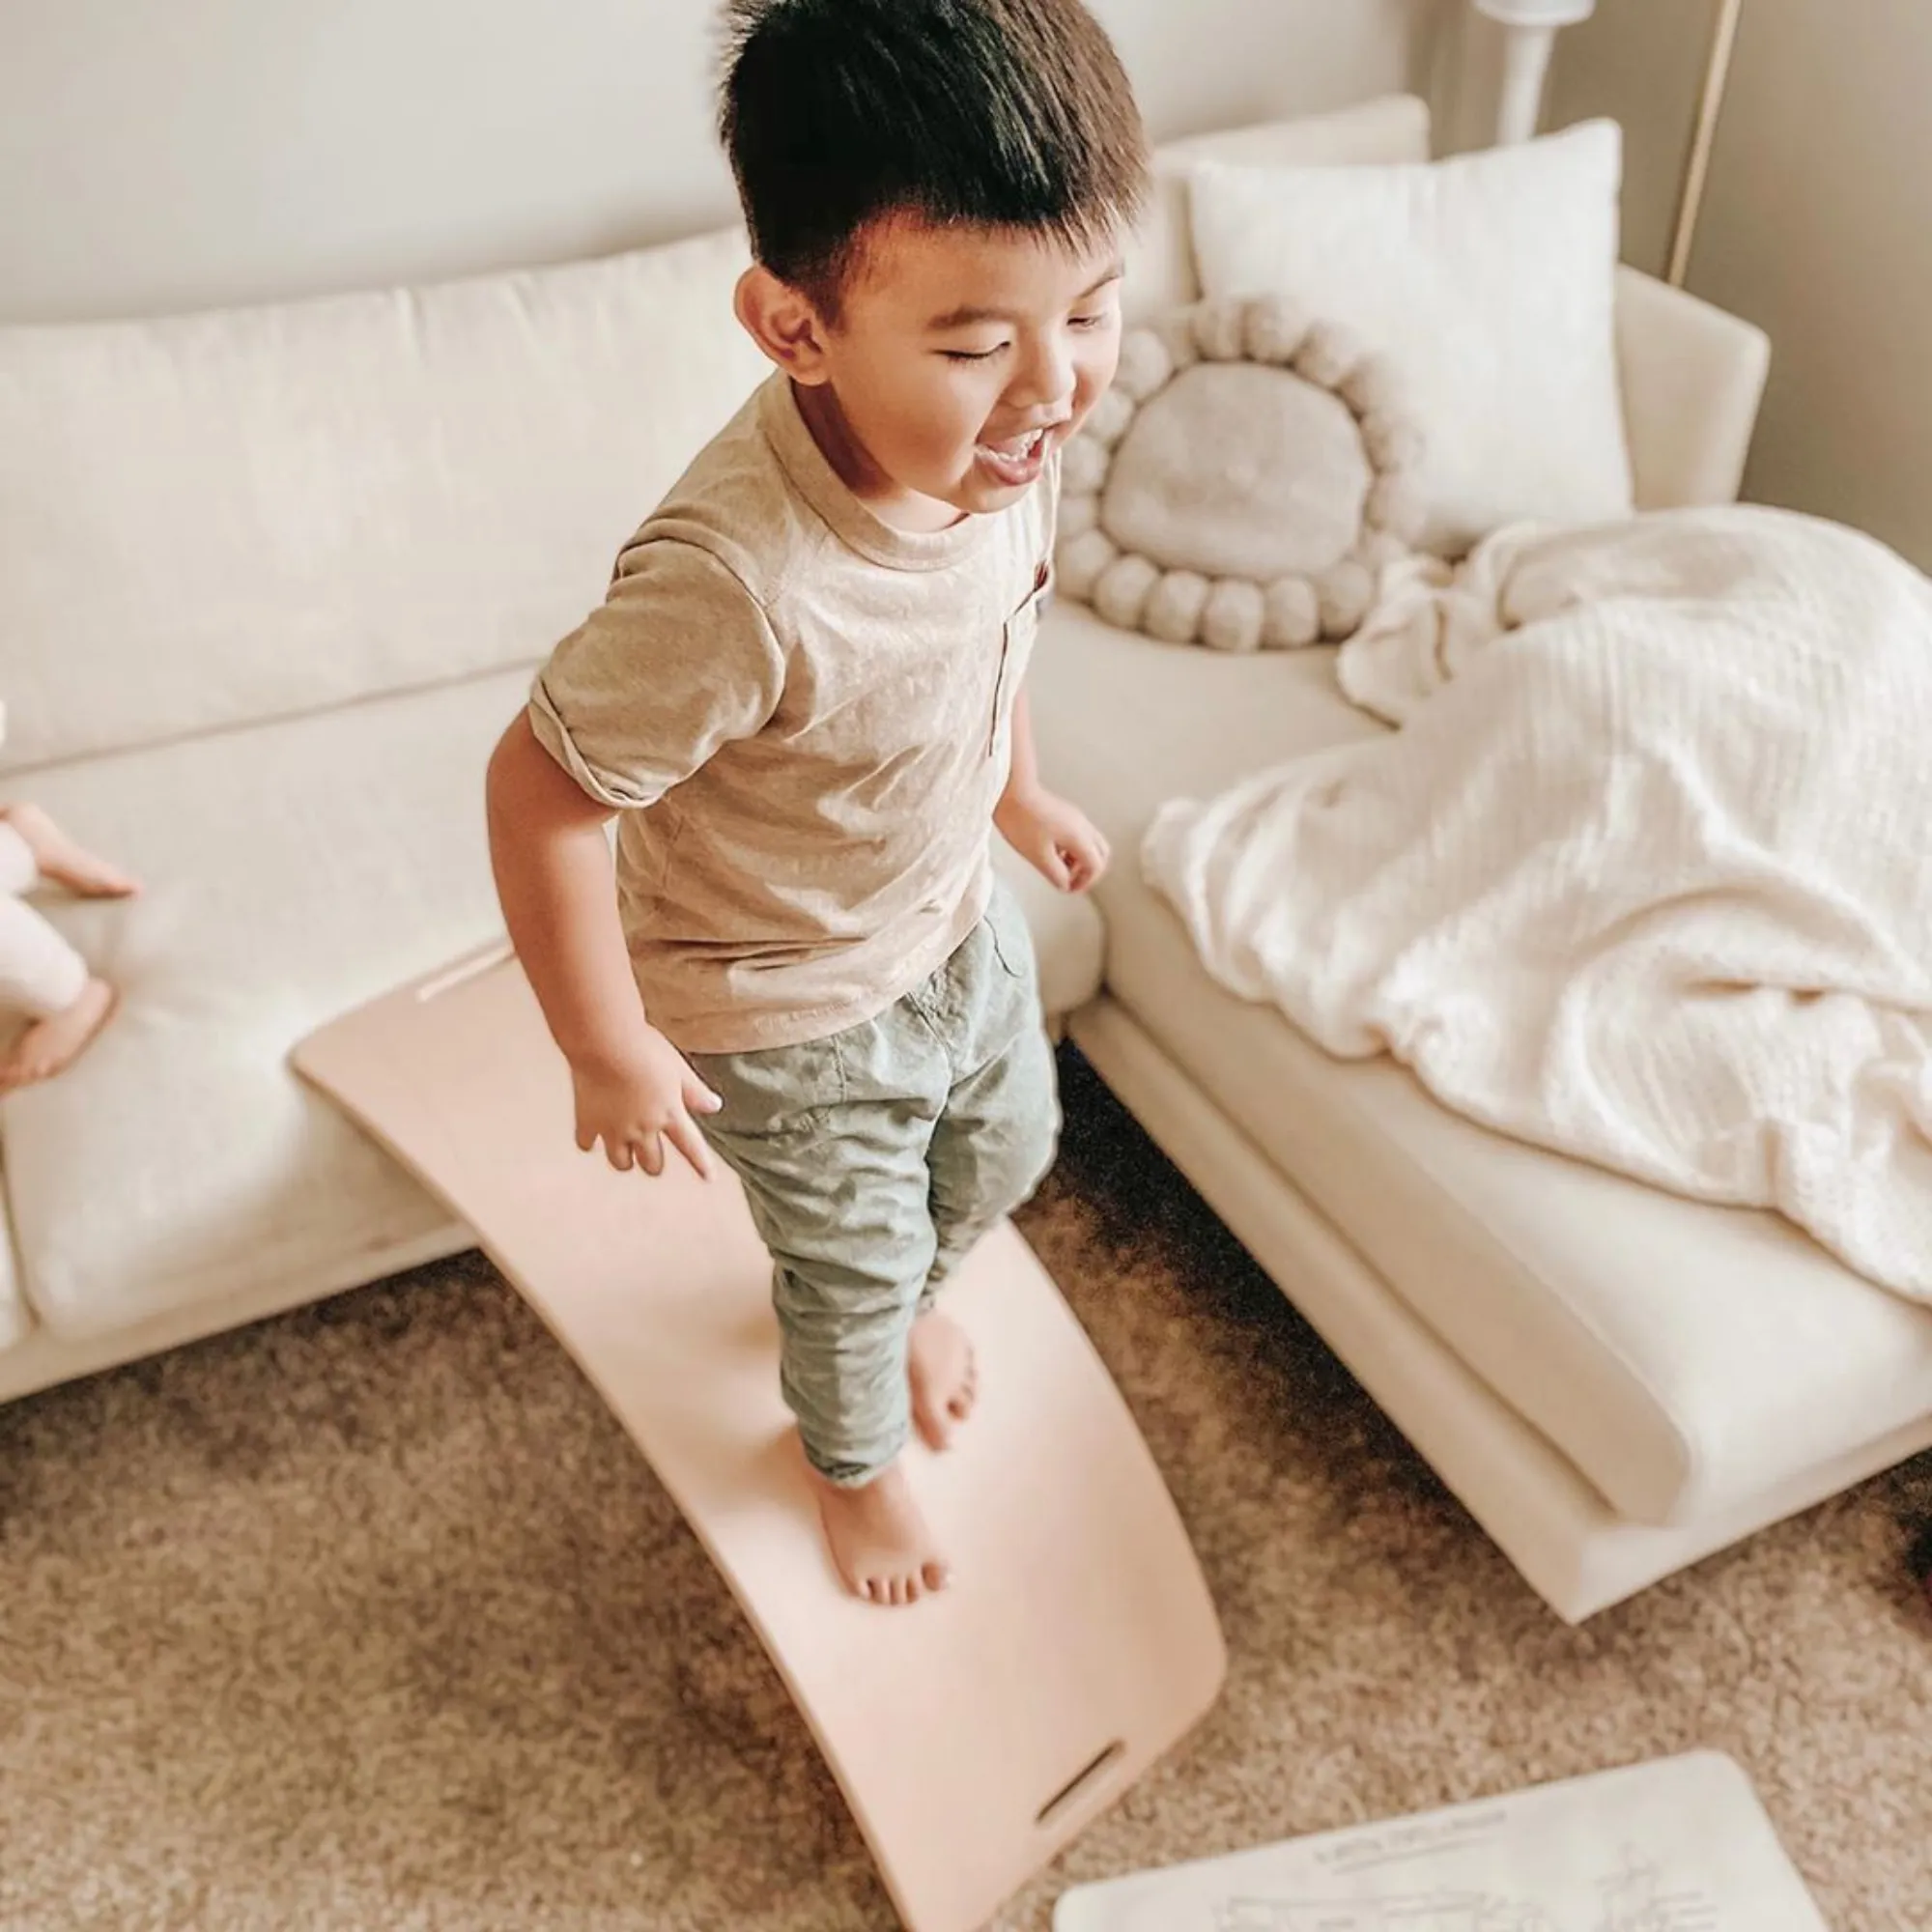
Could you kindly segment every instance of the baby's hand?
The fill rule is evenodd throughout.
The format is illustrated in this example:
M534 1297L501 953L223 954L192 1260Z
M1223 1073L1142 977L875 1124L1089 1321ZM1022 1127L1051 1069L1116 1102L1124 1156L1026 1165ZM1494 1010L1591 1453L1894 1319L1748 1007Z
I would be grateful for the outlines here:
M723 1101L705 1086L662 1033L647 1026L631 1053L614 1063L573 1065L577 1145L587 1153L601 1140L611 1167L628 1172L636 1165L654 1178L662 1174L665 1163L664 1142L668 1141L701 1179L710 1179L710 1151L693 1115L717 1113Z
M1102 877L1111 857L1107 841L1077 806L1042 789L1017 794L1009 792L995 812L995 825L1009 845L1060 891L1084 894Z

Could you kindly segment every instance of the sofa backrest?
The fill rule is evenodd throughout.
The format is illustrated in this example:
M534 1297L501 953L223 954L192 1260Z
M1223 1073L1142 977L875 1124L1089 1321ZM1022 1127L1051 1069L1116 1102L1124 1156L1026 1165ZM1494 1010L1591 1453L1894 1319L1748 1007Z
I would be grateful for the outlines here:
M14 770L220 729L534 662L601 597L617 547L758 381L765 365L730 317L731 289L748 257L737 230L611 258L449 283L141 322L0 329L0 696L8 715L0 769ZM1427 154L1429 118L1422 102L1398 97L1333 115L1202 137L1161 151L1153 207L1133 251L1129 304L1136 319L1196 298L1181 170L1201 156L1285 161L1411 159Z
M501 668L535 656L599 597L621 541L756 382L761 359L730 319L730 290L746 257L741 238L724 234L604 260L458 282L140 323L0 330L0 696L7 703L6 763L14 768L234 725Z

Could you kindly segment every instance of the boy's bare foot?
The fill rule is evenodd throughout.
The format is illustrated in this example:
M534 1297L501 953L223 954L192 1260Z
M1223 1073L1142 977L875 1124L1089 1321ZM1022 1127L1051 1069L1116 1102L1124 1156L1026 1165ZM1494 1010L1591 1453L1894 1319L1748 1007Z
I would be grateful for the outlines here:
M908 1346L908 1373L914 1420L922 1438L936 1452L950 1448L959 1427L969 1418L977 1398L977 1363L971 1341L957 1323L943 1314L933 1310L916 1319Z
M902 1466L896 1463L861 1489L837 1486L812 1472L823 1525L838 1570L854 1593L870 1603L897 1606L917 1603L922 1596L944 1589L952 1577L919 1508Z
M77 998L67 1009L29 1027L0 1063L0 1093L48 1079L66 1068L95 1038L111 1016L116 1004L115 990L100 979L90 979Z
M30 803L14 803L0 809L0 818L14 828L28 847L43 877L85 897L121 897L138 893L138 884L128 874L86 849L62 831L43 809Z

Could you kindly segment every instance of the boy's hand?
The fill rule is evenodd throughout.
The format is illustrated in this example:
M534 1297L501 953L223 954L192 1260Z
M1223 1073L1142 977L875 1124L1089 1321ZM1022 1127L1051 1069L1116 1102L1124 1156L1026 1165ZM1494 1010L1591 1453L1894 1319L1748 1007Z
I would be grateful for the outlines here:
M722 1105L660 1031L646 1026L633 1053L616 1062L573 1066L577 1145L587 1153L601 1141L611 1167L623 1172L638 1166L653 1178L662 1174L665 1163L664 1142L668 1142L702 1179L710 1179L712 1158L694 1115L715 1114Z
M995 813L995 825L1008 844L1060 891L1078 894L1088 892L1105 872L1111 854L1106 840L1077 806L1041 788L1007 792Z

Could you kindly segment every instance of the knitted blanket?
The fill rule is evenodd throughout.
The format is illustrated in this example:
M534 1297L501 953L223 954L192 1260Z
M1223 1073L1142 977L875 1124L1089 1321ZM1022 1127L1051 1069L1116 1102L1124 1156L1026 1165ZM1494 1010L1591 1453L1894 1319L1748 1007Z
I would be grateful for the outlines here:
M1778 1209L1862 1274L1906 1295L1932 1301L1932 583L1899 557L1856 531L1761 507L1667 512L1583 532L1501 532L1459 569L1408 567L1337 665L1350 698L1400 727L1374 740L1296 759L1208 802L1175 801L1157 816L1142 854L1149 877L1180 913L1210 975L1243 998L1270 1002L1336 1056L1395 1055L1447 1106L1497 1130L1700 1199Z

